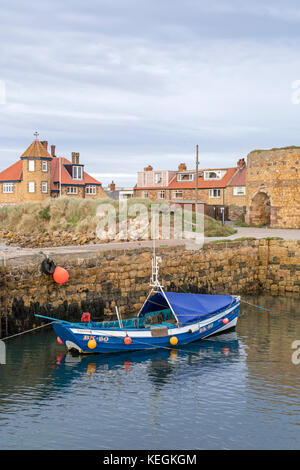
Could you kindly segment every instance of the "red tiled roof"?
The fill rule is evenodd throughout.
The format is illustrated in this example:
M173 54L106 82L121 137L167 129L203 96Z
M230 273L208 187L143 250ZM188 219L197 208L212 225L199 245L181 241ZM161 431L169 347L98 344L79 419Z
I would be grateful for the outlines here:
M1 182L6 181L18 181L22 180L22 168L23 168L22 164L22 160L20 160L15 163L0 173L0 180Z
M231 181L229 185L230 186L245 186L246 184L246 166L242 167L244 168L238 170L238 171Z
M101 185L101 182L100 182L84 171L84 180L74 180L64 165L73 165L70 161L63 157L54 157L51 162L51 190L57 190L58 186L54 183L59 183L60 179L60 164L61 166L61 185L70 185L74 186L77 185L92 184L96 184Z
M198 189L213 188L222 188L228 186L229 183L237 170L236 168L228 168L223 178L219 180L204 180L203 171L211 171L206 169L204 170L199 170L198 181ZM177 174L175 176L168 186L168 189L190 189L188 188L196 189L196 181L177 181ZM216 169L211 169L212 171ZM177 173L182 173L181 171Z
M72 163L67 159L63 157L54 157L52 158L44 146L38 140L32 141L32 143L21 156L18 161L0 173L0 182L7 181L22 181L23 165L22 158L47 158L51 159L50 165L51 177L51 190L57 190L59 186L54 184L60 182L59 165L61 161L61 183L65 185L83 185L88 184L101 185L101 182L100 182L84 171L83 176L84 176L83 180L73 180L72 177L64 165L72 165Z
M26 158L38 157L51 158L50 154L48 152L44 146L40 141L36 140L34 140L31 144L20 157L21 158L28 157Z

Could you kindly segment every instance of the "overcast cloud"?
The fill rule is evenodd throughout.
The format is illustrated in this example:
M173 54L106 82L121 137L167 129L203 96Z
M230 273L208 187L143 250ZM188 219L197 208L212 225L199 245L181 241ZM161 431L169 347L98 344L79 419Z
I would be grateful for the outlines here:
M6 103L0 105L0 169L4 168L15 161L32 141L34 131L38 130L41 139L56 145L58 155L69 157L72 151L78 151L89 172L100 175L104 184L113 178L118 185L135 183L134 173L150 163L158 169L175 169L182 160L191 168L194 164L195 146L199 143L200 165L204 167L235 165L237 160L254 149L300 144L299 120L300 106L292 103L292 83L300 78L300 6L298 1L265 0L248 2L237 0L181 0L105 0L23 1L0 2L0 81L5 81Z

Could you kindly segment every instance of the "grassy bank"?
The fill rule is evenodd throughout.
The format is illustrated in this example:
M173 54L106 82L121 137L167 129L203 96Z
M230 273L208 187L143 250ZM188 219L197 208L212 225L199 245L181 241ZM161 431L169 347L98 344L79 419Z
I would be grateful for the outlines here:
M97 225L101 219L97 214L97 210L101 205L109 203L114 209L118 224L119 212L119 203L110 199L91 200L64 197L55 199L48 199L41 203L26 203L15 205L0 207L0 230L5 233L10 232L10 238L14 239L14 235L32 236L53 235L58 236L62 233L72 235L83 236L95 234ZM146 221L151 222L151 202L147 200L134 198L127 201L128 205L129 221L136 221L136 215L139 217L139 213L134 211L138 207L142 210L144 219L141 219L141 225L147 225ZM204 227L205 235L213 237L220 236L229 236L237 231L231 227L223 225L217 221L205 215L204 220ZM138 203L140 206L133 206Z

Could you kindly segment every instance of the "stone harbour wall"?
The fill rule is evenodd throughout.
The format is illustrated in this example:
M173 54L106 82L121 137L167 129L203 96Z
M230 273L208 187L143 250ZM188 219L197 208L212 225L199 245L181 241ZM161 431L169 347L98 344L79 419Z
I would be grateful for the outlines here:
M122 249L110 248L106 245L105 249L80 251L75 249L71 252L52 255L48 252L58 266L62 266L68 270L70 276L67 283L60 285L55 283L52 276L41 272L42 254L27 254L21 257L7 257L6 268L1 267L0 294L1 338L40 325L42 320L35 318L34 313L56 317L71 321L79 321L83 311L91 312L92 319L116 318L115 305L120 305L120 312L124 317L135 316L141 307L149 291L149 280L151 273L151 263L152 249L145 247ZM184 245L172 246L160 246L157 250L157 255L161 256L160 278L166 290L214 294L247 294L262 291L283 295L287 292L300 296L300 241L262 240L247 240L238 242L225 242L218 244L207 244L200 250L187 250Z

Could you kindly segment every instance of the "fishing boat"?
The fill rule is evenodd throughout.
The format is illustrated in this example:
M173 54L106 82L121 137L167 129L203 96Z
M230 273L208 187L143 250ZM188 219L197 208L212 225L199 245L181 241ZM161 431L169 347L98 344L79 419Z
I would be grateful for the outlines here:
M80 322L75 323L39 315L35 316L51 319L53 328L60 343L64 344L68 350L76 350L80 353L113 353L162 348L175 348L233 328L237 325L241 297L232 295L214 295L171 292L165 291L159 280L159 264L162 259L154 254L152 261L152 274L150 280L151 290L142 307L136 317L123 319L117 306L116 311L117 320L96 322L92 321L88 313L83 314Z

